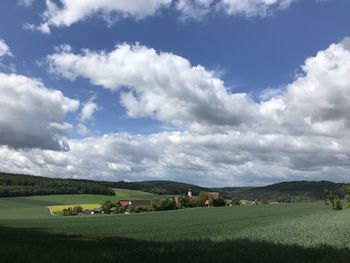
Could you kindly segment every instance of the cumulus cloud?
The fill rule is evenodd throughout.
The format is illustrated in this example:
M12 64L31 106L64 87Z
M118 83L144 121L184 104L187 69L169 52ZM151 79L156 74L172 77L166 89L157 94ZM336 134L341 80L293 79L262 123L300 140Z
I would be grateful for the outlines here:
M100 16L110 24L120 19L131 18L139 20L149 16L153 16L162 10L172 8L176 9L182 20L193 19L198 20L209 13L214 12L224 13L228 15L239 15L245 17L251 17L256 16L265 17L279 10L287 9L291 4L297 0L201 0L120 0L101 0L97 1L91 0L79 1L59 0L57 3L51 0L46 0L46 9L42 15L43 19L41 24L37 26L27 23L23 28L31 30L37 30L48 35L51 32L50 28L55 27L68 27L75 23L85 20L93 16ZM33 1L27 0L20 0L25 5L29 5Z
M101 175L112 180L125 179L171 179L209 185L254 185L293 179L325 179L344 181L350 174L349 160L350 156L350 138L348 134L350 113L350 52L347 39L332 46L307 59L301 69L302 71L291 84L279 88L277 92L265 91L260 102L253 101L246 94L232 94L220 79L200 65L194 66L187 60L171 53L159 53L145 46L122 44L110 52L97 52L86 50L80 54L74 54L71 49L64 49L48 57L52 72L72 80L78 77L88 78L92 83L114 91L122 89L121 102L131 117L141 117L148 116L184 128L181 132L165 132L149 135L112 134L100 137L92 137L81 140L69 141L72 150L64 154L68 163L64 167L68 174L97 178ZM56 165L48 165L38 170L58 174ZM23 157L26 163L32 154L27 153ZM35 153L40 156L47 153Z
M200 65L194 66L187 60L171 53L160 53L146 46L122 44L111 51L98 52L86 50L76 55L71 48L61 48L47 58L53 72L71 80L82 76L94 84L113 91L121 90L121 102L131 117L150 117L181 127L180 131L172 132L166 131L149 135L132 135L125 133L93 136L81 125L81 130L91 137L83 139L69 139L70 151L62 152L41 149L15 150L6 146L0 146L0 156L3 170L47 175L112 180L170 179L211 186L218 185L258 185L287 180L322 180L347 181L350 175L350 138L348 133L350 113L350 51L347 38L340 43L335 43L306 60L294 82L279 88L278 92L265 91L260 102L253 101L246 94L233 94L217 76ZM62 124L53 126L62 130L69 127L62 120L53 122Z
M138 20L156 14L159 9L169 6L172 0L120 0L116 1L112 0L101 0L97 1L91 0L80 1L60 0L59 5L51 0L46 0L46 9L42 16L43 16L43 21L40 26L36 27L28 24L27 29L37 29L44 33L50 33L50 27L67 27L77 22L82 21L94 15L102 16L107 22L130 17Z
M183 181L210 186L235 185L258 185L286 180L310 180L329 179L337 181L346 180L350 174L349 163L349 140L340 141L339 147L332 144L332 139L316 137L296 138L292 136L270 135L261 135L253 132L245 134L234 132L226 134L195 135L187 132L164 132L159 134L145 135L113 134L97 137L91 137L81 140L69 140L70 152L56 152L45 150L16 151L7 147L0 147L0 157L2 161L2 168L6 171L31 173L61 177L62 173L66 177L84 178L104 180L138 180L163 179Z
M42 82L21 75L0 73L0 144L16 148L37 148L57 150L67 150L68 146L63 138L66 133L73 126L64 122L64 118L67 113L76 111L79 105L78 101L67 98L60 91L47 89Z
M0 58L6 56L12 56L12 54L9 47L2 38L1 40L0 38Z
M92 121L94 117L93 115L98 111L102 109L102 107L98 105L95 101L96 98L94 96L84 103L83 104L81 111L79 115L79 121L80 121L77 126L77 133L84 137L92 135L92 131L86 126L86 123Z
M204 131L208 128L214 128L239 125L243 122L253 121L258 110L255 105L246 94L232 94L228 93L223 81L216 77L214 72L207 71L203 66L192 66L188 60L171 53L158 53L153 49L139 45L120 44L110 52L97 52L86 50L81 54L75 54L70 50L65 50L51 55L47 58L51 71L64 77L73 80L78 77L88 78L92 83L114 91L127 87L122 93L121 103L127 110L127 115L134 118L143 117L150 117L172 125L179 126L199 132Z
M84 103L80 114L80 120L83 122L88 121L92 119L95 112L100 110L102 108L94 101L95 99L95 97L93 97L88 100L88 101Z
M350 49L344 42L332 45L328 49L321 51L314 57L308 58L302 67L303 73L292 84L288 85L285 92L280 95L275 96L260 105L260 110L263 115L272 119L280 130L284 129L291 133L301 134L310 133L335 137L345 135L350 123L349 115L350 113L350 81L349 77L350 69Z

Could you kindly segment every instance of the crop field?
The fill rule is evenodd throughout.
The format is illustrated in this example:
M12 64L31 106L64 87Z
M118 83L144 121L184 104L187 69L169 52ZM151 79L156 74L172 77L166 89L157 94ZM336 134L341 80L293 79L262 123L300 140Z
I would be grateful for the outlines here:
M48 207L52 212L53 213L59 213L63 212L64 209L72 208L76 206L80 206L81 207L85 210L89 210L97 208L99 208L102 206L99 204L71 204L69 205L62 205L48 206Z
M127 190L121 189L114 189L117 196L84 194L76 195L48 195L38 196L22 197L4 198L0 198L0 219L11 219L42 218L50 218L51 215L47 206L55 206L64 205L71 206L75 204L85 205L86 204L102 204L108 200L115 201L123 199L155 199L160 198L160 196L140 191Z
M321 202L317 203L286 204L246 207L200 208L142 214L63 217L52 216L46 211L45 215L38 207L48 204L43 200L36 200L31 203L25 198L21 206L19 200L13 201L20 207L26 206L27 215L23 218L19 212L16 217L6 218L3 213L9 213L9 208L4 207L4 201L0 199L0 262L119 262L248 262L349 262L350 254L350 209L335 212Z
M150 193L136 190L120 189L114 189L116 193L116 196L117 200L124 200L122 199L133 200L142 199L147 200L151 200L159 198L160 196L155 194ZM161 196L162 198L168 197L170 196Z

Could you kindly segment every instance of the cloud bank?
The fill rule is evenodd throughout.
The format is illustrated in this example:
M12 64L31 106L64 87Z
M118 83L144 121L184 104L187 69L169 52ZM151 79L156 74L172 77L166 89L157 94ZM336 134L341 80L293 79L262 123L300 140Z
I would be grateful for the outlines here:
M159 52L144 46L123 44L108 52L85 50L78 54L67 47L47 57L51 72L73 81L79 77L87 79L96 85L112 91L122 90L120 100L130 118L150 117L178 127L178 131L166 131L149 135L133 135L122 133L93 136L83 139L69 139L70 151L62 152L34 149L28 151L14 150L6 146L0 147L0 154L4 169L9 171L28 172L45 175L114 180L166 179L186 181L203 185L257 185L287 180L313 180L328 179L336 181L347 181L350 174L350 137L348 132L350 123L350 59L349 39L336 43L306 60L295 80L277 93L273 93L260 102L253 101L247 94L233 94L220 78L200 65L194 66L186 59L171 53Z

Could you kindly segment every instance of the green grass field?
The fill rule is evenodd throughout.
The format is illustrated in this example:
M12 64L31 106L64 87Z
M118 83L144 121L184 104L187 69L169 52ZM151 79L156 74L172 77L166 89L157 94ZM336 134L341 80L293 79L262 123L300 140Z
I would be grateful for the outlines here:
M45 206L64 201L72 201L54 196L44 197L0 199L0 262L141 262L299 262L349 262L350 254L350 209L335 212L321 202L317 203L285 204L249 207L201 208L143 214L66 217L51 216Z
M74 195L52 195L36 196L24 197L4 198L0 198L0 219L14 219L47 218L51 216L47 206L81 204L102 204L108 200L115 201L125 199L135 200L136 199L152 199L163 198L166 196L161 196L140 191L136 191L124 189L114 189L116 193L115 197L107 195L92 195L88 194Z
M161 197L162 198L170 197L172 196L167 196L165 195L161 196L154 194L146 192L136 190L120 189L114 189L118 200L135 200L139 199L149 200L153 200Z

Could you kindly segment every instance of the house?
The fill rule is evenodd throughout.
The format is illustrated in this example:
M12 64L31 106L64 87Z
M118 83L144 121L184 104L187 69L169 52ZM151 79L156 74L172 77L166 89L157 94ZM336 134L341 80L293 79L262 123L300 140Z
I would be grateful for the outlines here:
M131 201L127 200L120 200L119 203L120 206L125 208L130 205L131 205Z
M152 200L120 200L119 203L120 206L126 209L130 209L131 207L142 206L151 206L152 204Z
M182 198L186 198L190 206L194 204L198 198L197 196L193 196L193 194L191 188L189 188L186 196L184 193L182 196L176 196L175 195L174 200L177 206L180 206L180 199ZM212 205L212 200L215 200L219 198L219 192L207 192L209 198L208 199L204 201L203 205L206 207L211 207Z
M96 208L91 210L91 214L103 214L104 212L105 211L101 208Z

